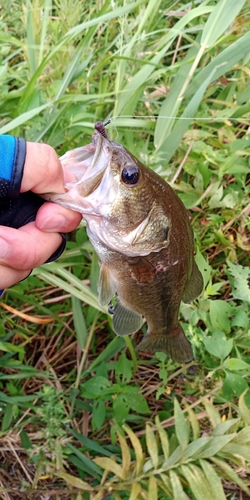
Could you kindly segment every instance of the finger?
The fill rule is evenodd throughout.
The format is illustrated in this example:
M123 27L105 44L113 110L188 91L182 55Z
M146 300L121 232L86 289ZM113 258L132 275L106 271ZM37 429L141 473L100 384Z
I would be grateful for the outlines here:
M28 270L22 271L10 268L3 265L0 265L0 285L1 289L5 289L19 282L28 277L31 271L32 270Z
M36 226L35 222L32 222L18 229L14 229L9 227L0 226L0 264L4 264L6 266L20 271L29 270L42 264L55 252L62 242L62 237L58 232L50 233L39 230Z
M37 211L36 221L36 225L38 229L48 232L65 232L65 233L73 231L80 224L82 217L79 213L62 207L53 203L47 202L42 205L42 207Z
M52 147L46 144L27 142L26 145L26 157L22 182L21 185L21 192L25 192L31 190L38 194L44 194L48 192L62 193L65 192L64 183L75 179L75 176L69 172L65 172L66 177L68 178L64 179L64 171L62 167L55 151ZM34 168L35 170L35 176L34 173Z

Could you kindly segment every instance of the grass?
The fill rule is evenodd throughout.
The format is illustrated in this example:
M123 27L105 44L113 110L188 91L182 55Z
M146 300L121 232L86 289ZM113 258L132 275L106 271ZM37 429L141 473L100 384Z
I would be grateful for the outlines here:
M67 150L89 142L95 121L113 118L109 133L170 183L192 213L197 263L204 277L204 292L196 302L181 306L180 321L194 348L195 361L182 367L159 352L156 356L137 354L135 347L141 337L141 332L130 338L116 338L106 309L99 306L97 297L98 261L87 238L84 224L68 237L67 249L57 262L42 266L25 281L6 291L0 303L0 404L1 408L0 461L0 494L4 500L27 498L110 500L244 499L250 496L249 471L250 412L249 243L250 188L249 147L250 97L249 74L250 2L230 0L195 2L144 0L83 3L77 0L28 0L22 4L20 0L1 10L0 53L1 61L0 132L20 135L28 140L48 142L61 155Z

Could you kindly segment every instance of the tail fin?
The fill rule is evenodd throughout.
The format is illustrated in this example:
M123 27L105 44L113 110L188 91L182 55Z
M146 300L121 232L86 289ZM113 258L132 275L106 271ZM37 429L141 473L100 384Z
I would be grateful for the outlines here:
M180 363L189 362L193 359L193 354L191 346L183 331L183 330L180 324L177 324L169 333L153 334L154 333L147 334L137 347L137 350L151 351L153 353L159 351L164 352L171 358L175 361Z

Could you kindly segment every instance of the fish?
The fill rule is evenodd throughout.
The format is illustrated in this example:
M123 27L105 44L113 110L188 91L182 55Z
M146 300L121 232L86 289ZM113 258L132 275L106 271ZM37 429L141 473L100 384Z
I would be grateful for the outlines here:
M138 331L146 320L148 330L137 349L141 351L164 352L175 361L182 363L191 361L193 357L192 347L178 320L180 301L191 302L201 294L203 287L203 279L194 259L194 239L189 214L183 203L169 184L153 170L146 166L122 145L110 139L102 122L97 121L91 143L68 152L60 158L61 164L75 175L76 180L65 185L65 194L46 194L46 199L81 213L86 222L88 236L98 256L100 269L98 290L100 306L110 305L109 311L112 315L114 332L119 336L129 335ZM115 297L116 305L111 305Z

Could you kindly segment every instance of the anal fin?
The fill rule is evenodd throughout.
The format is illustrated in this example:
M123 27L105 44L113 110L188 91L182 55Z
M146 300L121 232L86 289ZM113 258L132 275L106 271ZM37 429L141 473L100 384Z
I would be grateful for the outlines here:
M119 299L114 311L113 320L113 325L115 333L119 336L125 336L134 333L139 330L142 325L144 321L141 315L135 312L128 309L120 303Z

